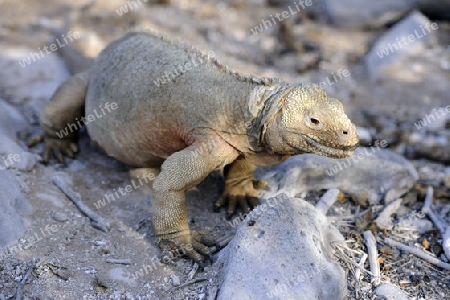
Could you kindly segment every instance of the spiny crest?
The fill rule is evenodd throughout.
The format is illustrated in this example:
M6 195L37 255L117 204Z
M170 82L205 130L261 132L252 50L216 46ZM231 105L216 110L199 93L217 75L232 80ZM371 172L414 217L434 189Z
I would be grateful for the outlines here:
M327 96L324 90L319 87L318 85L311 83L299 83L301 84L296 84L295 86L290 92L288 97L297 98L303 99L301 100L303 101L314 101L314 102L326 100Z
M165 42L169 43L191 54L197 55L200 58L209 62L213 65L217 67L219 71L223 72L232 76L239 80L239 81L253 83L260 85L270 86L276 84L283 83L283 81L279 79L275 78L269 78L265 77L261 78L251 75L242 74L231 69L226 65L219 62L216 58L210 57L206 54L188 43L170 37L166 35L153 30L148 28L141 27L137 27L129 32L145 33L153 37L158 38Z

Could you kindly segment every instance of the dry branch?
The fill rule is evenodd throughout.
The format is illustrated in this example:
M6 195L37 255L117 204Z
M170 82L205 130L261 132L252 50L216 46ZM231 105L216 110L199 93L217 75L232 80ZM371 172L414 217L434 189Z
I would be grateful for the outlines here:
M376 241L374 236L370 230L365 230L367 231L364 231L363 235L365 239L368 250L369 262L371 273L373 274L374 280L374 284L379 286L380 282L380 267L378 259L378 255L376 245Z
M334 189L328 189L320 199L316 205L316 208L320 211L325 215L326 215L328 210L336 201L340 192L339 189L332 188Z
M422 208L422 212L428 215L429 217L438 229L442 235L443 239L442 245L444 252L448 259L450 259L450 226L443 220L433 211L431 207L433 199L433 188L430 186L428 186L424 205Z
M78 209L92 220L91 224L92 226L105 232L109 231L110 227L107 221L102 217L96 213L91 210L88 206L84 204L79 194L73 191L61 178L57 176L53 176L50 181L61 190L78 208Z
M442 261L437 258L432 256L425 252L419 249L408 246L393 240L389 238L385 238L384 240L386 244L400 249L408 252L418 257L419 257L432 264L439 267L450 271L450 264L442 262Z

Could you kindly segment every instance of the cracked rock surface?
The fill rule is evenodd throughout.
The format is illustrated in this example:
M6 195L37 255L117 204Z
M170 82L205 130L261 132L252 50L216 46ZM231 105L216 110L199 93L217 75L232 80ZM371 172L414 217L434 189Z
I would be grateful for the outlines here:
M333 255L333 243L342 242L344 238L335 227L331 225L328 219L312 205L302 199L289 197L282 194L270 199L250 213L238 229L234 240L219 254L218 263L223 264L221 289L218 295L218 300L237 299L288 299L297 300L301 294L303 299L344 299L346 294L346 274Z

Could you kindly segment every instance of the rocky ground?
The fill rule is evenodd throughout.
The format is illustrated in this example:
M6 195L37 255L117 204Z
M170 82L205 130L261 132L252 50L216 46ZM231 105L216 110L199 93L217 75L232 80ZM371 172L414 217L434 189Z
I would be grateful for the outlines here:
M315 0L300 2L282 0L216 1L102 1L21 1L0 0L0 299L330 299L334 298L361 299L450 299L450 203L450 34L448 1L413 1ZM74 39L60 37L62 46L69 43L87 56L95 56L105 45L133 27L143 27L163 32L215 54L216 58L238 71L264 77L278 77L291 82L312 82L320 85L332 96L342 101L349 116L357 125L362 147L353 159L337 161L312 155L295 156L279 166L259 169L256 175L268 181L270 190L262 191L263 205L245 218L239 214L231 221L225 220L225 212L212 213L213 203L220 194L223 181L218 171L187 193L191 227L205 229L218 236L237 233L234 239L202 271L183 257L172 264L162 264L148 217L149 200L139 187L103 206L99 200L130 184L129 167L109 158L91 145L86 132L82 130L77 158L62 164L41 165L42 145L31 149L26 146L29 138L40 131L38 124L39 109L47 102L58 85L70 76L69 69L57 53L38 55L52 43L46 25L53 23L62 24L68 15L71 21ZM51 181L56 175L78 194L87 206L110 223L111 230L105 232L93 227L90 221ZM421 258L393 243L392 239L428 255L428 259ZM319 209L327 198L337 202L329 208ZM370 232L375 236L375 248L369 246ZM431 211L424 206L426 199L432 200Z

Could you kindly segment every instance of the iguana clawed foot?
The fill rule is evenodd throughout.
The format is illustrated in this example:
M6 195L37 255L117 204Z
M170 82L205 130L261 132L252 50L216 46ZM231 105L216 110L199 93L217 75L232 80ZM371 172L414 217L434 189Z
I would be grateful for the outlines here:
M228 202L228 206L226 214L226 218L230 219L235 211L237 205L239 205L244 214L251 212L249 211L258 205L259 205L258 192L259 189L263 189L267 184L267 182L260 180L254 180L253 175L251 175L243 179L241 178L239 179L233 178L225 181L225 188L220 198L215 203L214 211L218 212L222 206L223 206Z
M65 138L61 139L48 136L44 135L39 135L31 138L28 143L28 147L32 147L42 142L46 143L45 144L45 148L43 156L43 160L46 165L49 162L51 153L56 157L59 163L64 163L64 155L74 159L74 155L78 150L77 146L73 139L69 138Z
M198 263L203 262L204 256L208 257L211 261L211 251L208 247L214 245L216 241L209 233L203 230L187 230L185 231L163 235L158 236L158 243L159 247L163 250L167 250L172 254L170 259L176 258L180 256L186 256Z

